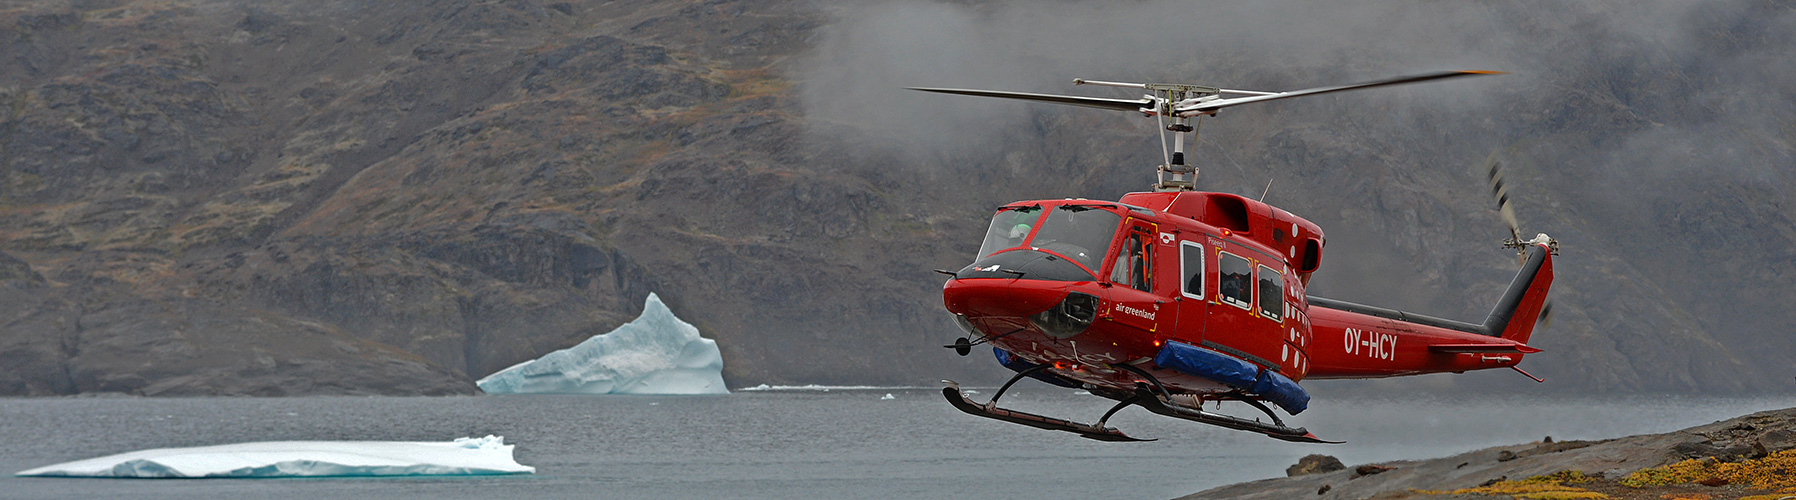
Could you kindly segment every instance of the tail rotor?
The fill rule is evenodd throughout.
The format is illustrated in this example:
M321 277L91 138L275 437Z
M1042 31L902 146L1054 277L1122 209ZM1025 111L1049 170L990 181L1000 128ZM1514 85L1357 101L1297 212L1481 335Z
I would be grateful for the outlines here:
M1543 331L1551 327L1553 320L1552 313L1553 307L1553 303L1550 298L1544 305L1537 321L1537 331Z
M1522 240L1520 227L1512 206L1512 202L1502 166L1502 162L1498 159L1498 152L1493 150L1485 159L1483 167L1489 181L1490 193L1496 204L1499 214L1511 235L1509 239L1503 242L1503 247L1518 250L1518 257L1525 258L1527 247L1544 243L1553 256L1559 254L1557 241L1542 232L1530 240ZM1551 327L1552 319L1553 300L1549 299L1544 303L1536 322L1537 327L1543 330Z
M1540 233L1530 240L1522 240L1520 227L1511 205L1511 199L1502 168L1502 164L1497 158L1497 154L1494 150L1486 159L1484 167L1490 183L1491 195L1496 203L1499 213L1511 234L1510 238L1502 243L1505 248L1515 249L1524 254L1528 245L1545 244L1554 255L1559 255L1557 242L1544 233Z
M1505 242L1505 247L1512 247L1520 243L1520 233L1519 224L1514 214L1500 163L1497 158L1497 152L1493 151L1486 157L1484 169L1487 173L1491 191L1491 195L1496 201L1499 212L1511 234L1511 239Z

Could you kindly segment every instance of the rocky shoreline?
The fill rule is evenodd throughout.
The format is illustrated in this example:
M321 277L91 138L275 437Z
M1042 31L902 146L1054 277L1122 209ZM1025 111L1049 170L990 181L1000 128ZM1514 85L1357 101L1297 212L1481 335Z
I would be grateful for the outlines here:
M1348 466L1313 455L1287 472L1294 476L1227 485L1182 497L1186 499L1382 499L1595 498L1630 499L1693 498L1712 499L1796 499L1796 489L1787 489L1783 482L1796 482L1796 430L1796 408L1762 412L1672 432L1594 441L1554 441L1549 437L1537 442L1488 448L1441 458ZM1750 473L1770 483L1728 479ZM1703 472L1720 470L1734 473Z

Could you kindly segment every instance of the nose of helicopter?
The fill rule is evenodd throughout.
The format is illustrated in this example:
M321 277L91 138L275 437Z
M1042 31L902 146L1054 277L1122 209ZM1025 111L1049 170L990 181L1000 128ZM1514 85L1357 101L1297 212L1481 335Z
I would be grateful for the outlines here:
M949 280L944 286L944 300L946 308L952 313L972 317L996 316L1015 317L1026 317L1046 310L1063 300L1068 294L1067 285L1063 283L1025 280L976 278Z

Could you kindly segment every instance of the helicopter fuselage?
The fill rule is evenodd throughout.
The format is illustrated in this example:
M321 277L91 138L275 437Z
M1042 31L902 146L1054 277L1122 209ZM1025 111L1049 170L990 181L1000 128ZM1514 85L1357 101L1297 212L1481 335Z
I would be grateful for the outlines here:
M966 356L975 345L991 344L1000 364L1017 372L986 404L973 401L952 381L944 381L944 396L956 409L978 416L1105 441L1140 441L1104 424L1125 407L1138 406L1159 415L1252 432L1287 441L1327 443L1300 427L1287 427L1263 402L1270 402L1295 415L1308 407L1309 395L1297 382L1307 378L1368 378L1507 367L1533 378L1516 366L1525 354L1541 351L1526 345L1537 318L1543 317L1557 243L1544 233L1524 242L1512 213L1494 153L1487 161L1492 190L1512 237L1503 246L1520 250L1524 266L1483 323L1467 323L1306 295L1306 286L1321 262L1324 235L1314 223L1238 194L1195 192L1197 168L1185 162L1186 134L1196 138L1200 118L1234 106L1352 90L1496 74L1490 71L1439 71L1357 83L1278 92L1235 90L1203 85L1074 80L1074 84L1147 90L1138 100L954 88L913 88L920 91L1070 105L1135 113L1156 119L1159 129L1174 135L1152 192L1127 194L1116 202L1075 199L1016 202L998 209L974 263L956 271L944 287L945 305L968 335L947 346ZM1025 376L1120 401L1094 423L1081 423L998 407L998 397ZM1267 414L1271 423L1206 412L1202 402L1239 400Z
M1184 191L1132 193L1115 202L1076 199L1015 202L999 209L977 260L944 285L945 305L972 337L994 345L1002 363L1014 369L1046 364L1046 381L1126 392L1144 380L1133 368L1151 373L1169 392L1202 396L1214 394L1255 395L1240 379L1179 364L1165 367L1167 351L1194 352L1236 363L1259 377L1282 377L1293 383L1306 378L1366 378L1511 367L1535 349L1525 345L1552 278L1550 258L1543 250L1513 288L1504 319L1493 326L1462 323L1307 296L1306 284L1320 265L1325 236L1314 223L1263 203L1233 194Z

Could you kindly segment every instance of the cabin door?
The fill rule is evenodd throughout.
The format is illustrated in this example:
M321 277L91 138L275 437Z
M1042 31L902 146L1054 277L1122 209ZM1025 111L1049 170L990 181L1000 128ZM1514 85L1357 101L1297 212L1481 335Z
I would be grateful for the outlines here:
M1212 265L1216 273L1216 288L1208 290L1210 299L1206 325L1207 346L1248 360L1263 366L1278 366L1282 353L1287 360L1290 353L1285 343L1286 332L1282 327L1285 298L1282 289L1282 281L1273 265L1283 267L1283 263L1270 255L1222 240L1212 240L1216 250L1206 255L1216 260ZM1271 281L1260 283L1261 277Z
M1174 299L1178 304L1180 322L1174 332L1166 332L1168 336L1193 345L1200 344L1204 339L1205 322L1207 315L1208 302L1205 293L1207 283L1215 272L1205 265L1211 259L1206 259L1207 252L1202 241L1177 241L1176 251L1177 259L1177 279L1175 283L1178 288ZM1194 235L1200 239L1202 235Z
M1107 280L1110 284L1111 307L1106 313L1110 320L1153 333L1171 330L1177 315L1177 308L1168 306L1167 296L1174 286L1170 281L1177 278L1173 242L1163 242L1156 223L1130 218Z

